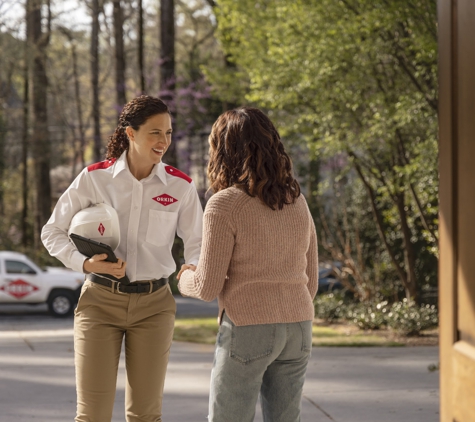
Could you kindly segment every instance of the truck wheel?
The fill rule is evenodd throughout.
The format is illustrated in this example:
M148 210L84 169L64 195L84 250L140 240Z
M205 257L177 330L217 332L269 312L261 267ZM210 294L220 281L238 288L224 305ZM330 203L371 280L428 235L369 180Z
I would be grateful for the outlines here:
M67 317L73 314L75 301L71 292L58 290L51 293L47 302L49 311L53 316L58 317Z

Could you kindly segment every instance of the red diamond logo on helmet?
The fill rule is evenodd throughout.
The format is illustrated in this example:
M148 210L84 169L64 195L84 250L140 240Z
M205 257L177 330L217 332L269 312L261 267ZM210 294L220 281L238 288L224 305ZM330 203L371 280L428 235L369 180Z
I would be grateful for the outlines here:
M1 290L5 292L18 299L27 296L35 291L40 290L36 286L25 281L20 279L11 282L0 287L0 291Z
M162 195L152 198L154 200L164 206L167 206L174 203L178 201L178 200L172 197L167 194L162 194Z
M102 237L105 231L105 228L101 222L98 228L99 233L100 231L100 233Z

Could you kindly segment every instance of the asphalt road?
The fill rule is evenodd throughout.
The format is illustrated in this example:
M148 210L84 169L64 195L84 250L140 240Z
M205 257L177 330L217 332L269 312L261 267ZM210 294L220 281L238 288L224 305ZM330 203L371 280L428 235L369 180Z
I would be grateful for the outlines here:
M72 328L73 324L73 318L54 318L48 313L47 304L32 305L0 304L0 331L10 330L33 329L57 329ZM196 299L177 296L175 298L177 305L177 318L198 317L217 317L218 313L218 307L217 300L208 303Z

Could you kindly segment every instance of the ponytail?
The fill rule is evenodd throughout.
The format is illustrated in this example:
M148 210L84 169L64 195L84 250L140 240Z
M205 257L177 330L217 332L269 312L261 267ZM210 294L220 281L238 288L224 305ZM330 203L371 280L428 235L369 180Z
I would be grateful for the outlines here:
M129 148L129 140L124 127L119 123L112 136L109 137L109 141L107 146L106 159L119 158L123 152Z

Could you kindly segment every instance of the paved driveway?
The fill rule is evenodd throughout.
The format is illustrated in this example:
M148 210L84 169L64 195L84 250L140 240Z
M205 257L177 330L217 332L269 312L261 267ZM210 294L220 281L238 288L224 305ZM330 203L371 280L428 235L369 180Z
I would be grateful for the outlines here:
M428 366L438 362L438 347L408 347L404 348L314 348L308 371L302 403L302 422L438 422L439 389L438 372L428 372ZM37 422L62 422L73 419L75 408L74 364L73 357L72 319L60 320L50 317L45 310L37 309L28 313L6 312L0 306L0 422L20 422L33 420ZM165 388L163 422L193 422L206 421L210 373L213 359L213 346L174 342L172 350ZM117 395L112 422L124 421L124 384L125 380L124 359L122 355L119 369ZM192 306L209 306L208 310L193 308L194 316L197 312L216 316L216 304L205 304L192 302ZM262 422L262 417L258 411L254 422ZM179 306L188 307L186 298Z

